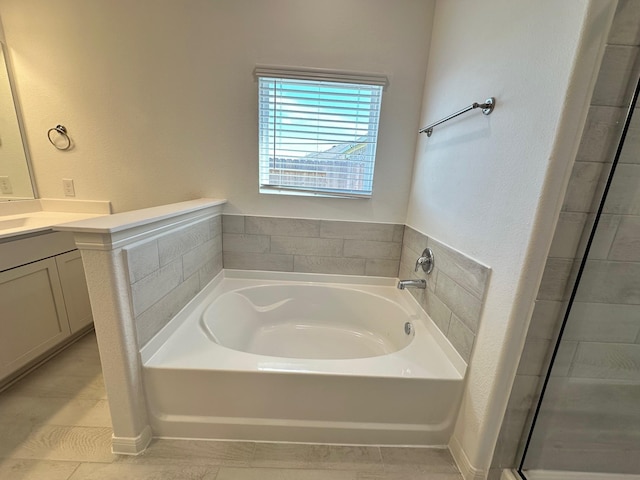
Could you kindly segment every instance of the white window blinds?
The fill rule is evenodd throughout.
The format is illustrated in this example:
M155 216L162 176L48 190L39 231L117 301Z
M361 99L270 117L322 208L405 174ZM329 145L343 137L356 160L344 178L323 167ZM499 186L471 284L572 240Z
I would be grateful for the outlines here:
M259 174L260 191L264 193L285 193L315 195L371 197L372 189L382 90L387 78L378 76L346 75L257 68L256 72L259 82Z

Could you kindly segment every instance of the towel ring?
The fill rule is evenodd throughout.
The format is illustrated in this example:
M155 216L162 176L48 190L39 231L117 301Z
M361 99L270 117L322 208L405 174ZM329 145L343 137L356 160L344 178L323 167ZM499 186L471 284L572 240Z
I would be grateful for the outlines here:
M57 126L48 130L47 135L50 142L53 146L59 150L63 151L70 150L72 143L67 131L66 127L62 125L57 125ZM58 134L66 139L66 145L61 146L57 144L51 136L52 132L57 132Z

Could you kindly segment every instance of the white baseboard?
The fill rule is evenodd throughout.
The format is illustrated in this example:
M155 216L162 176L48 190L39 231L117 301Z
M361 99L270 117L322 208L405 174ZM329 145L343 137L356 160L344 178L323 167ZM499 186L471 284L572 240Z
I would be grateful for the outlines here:
M152 438L152 432L151 427L147 425L137 437L120 437L112 436L112 453L126 455L138 455L145 451Z
M473 467L470 462L460 443L455 436L450 439L449 448L451 453L464 480L486 480L488 472Z

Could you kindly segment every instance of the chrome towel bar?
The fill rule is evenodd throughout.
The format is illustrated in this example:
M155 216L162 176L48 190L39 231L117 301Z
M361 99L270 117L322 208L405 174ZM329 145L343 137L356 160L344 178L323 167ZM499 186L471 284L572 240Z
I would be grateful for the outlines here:
M496 101L494 97L489 97L491 98L486 99L484 103L479 103L475 102L472 104L446 117L423 128L419 130L419 133L426 133L429 138L432 135L434 127L454 118L467 112L477 108L481 108L484 115L488 115L492 113L495 107Z

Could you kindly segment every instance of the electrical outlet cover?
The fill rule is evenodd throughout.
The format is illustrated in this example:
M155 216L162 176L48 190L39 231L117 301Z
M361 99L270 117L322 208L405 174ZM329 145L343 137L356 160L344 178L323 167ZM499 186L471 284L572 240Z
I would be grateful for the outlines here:
M5 194L11 194L13 193L12 186L10 179L8 176L0 176L0 193Z
M63 187L64 195L67 196L74 197L75 193L74 184L72 179L63 179Z

